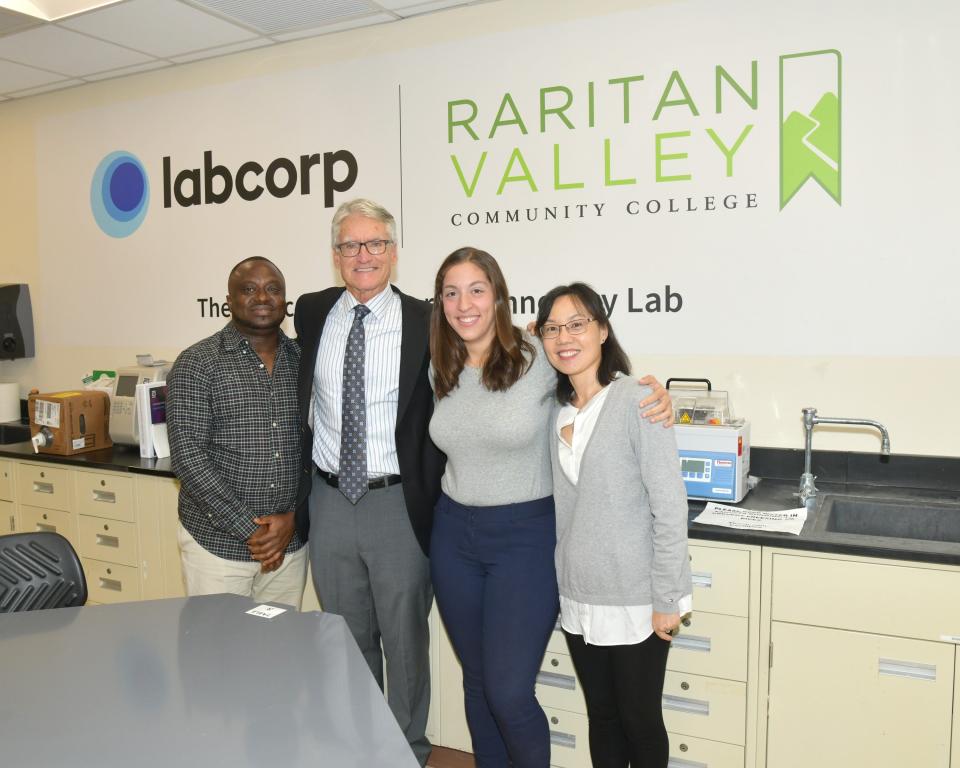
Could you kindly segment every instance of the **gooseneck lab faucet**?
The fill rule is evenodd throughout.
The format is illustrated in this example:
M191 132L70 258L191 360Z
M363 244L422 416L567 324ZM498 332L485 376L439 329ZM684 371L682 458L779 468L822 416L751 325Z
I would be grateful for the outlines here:
M817 408L808 407L802 409L805 434L804 470L801 476L799 494L801 504L806 505L808 501L814 499L818 492L814 482L815 477L812 473L812 437L814 427L818 424L853 425L874 427L881 433L881 455L890 455L890 441L888 432L885 426L878 421L867 419L817 416Z

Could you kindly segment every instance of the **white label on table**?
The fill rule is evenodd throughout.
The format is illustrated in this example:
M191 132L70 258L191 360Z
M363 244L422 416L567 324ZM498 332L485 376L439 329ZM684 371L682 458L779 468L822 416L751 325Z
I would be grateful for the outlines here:
M246 613L254 616L271 619L287 611L287 609L264 604L247 611Z
M941 641L953 643L960 644L960 635L941 635L940 637Z
M764 511L747 509L709 502L693 522L740 529L783 532L799 535L806 519L807 513L805 508L801 508L779 511Z

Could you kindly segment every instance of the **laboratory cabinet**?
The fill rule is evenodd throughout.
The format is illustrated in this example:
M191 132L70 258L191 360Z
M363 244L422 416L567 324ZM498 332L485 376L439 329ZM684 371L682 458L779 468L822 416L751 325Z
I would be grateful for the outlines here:
M693 579L694 612L685 621L670 650L663 702L670 743L671 765L704 768L742 768L753 765L755 747L757 640L759 633L759 547L709 542L691 542L689 549ZM580 685L558 624L549 642L537 680L536 694L546 714L551 736L551 765L561 768L590 768L587 715ZM441 707L438 744L470 752L471 744L463 709L462 677L459 664L445 633L440 634L439 665Z
M15 520L15 528L22 531L55 531L66 537L78 553L88 585L88 605L181 596L183 591L174 527L173 552L163 534L177 521L176 503L177 483L173 478L41 462L1 460L0 469L0 509Z
M959 765L960 719L956 713L960 704L956 646L960 633L960 568L945 565L767 549L764 554L764 616L770 620L764 628L767 701L765 765L775 768L816 765L827 768L852 765L889 766L915 765L934 766Z

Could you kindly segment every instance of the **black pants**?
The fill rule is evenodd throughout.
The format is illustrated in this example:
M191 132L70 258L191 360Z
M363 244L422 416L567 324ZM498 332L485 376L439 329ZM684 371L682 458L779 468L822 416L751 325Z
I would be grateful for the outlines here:
M642 643L629 645L599 646L585 644L582 636L565 632L566 641L585 696L589 725L589 742L593 768L665 768L668 763L669 743L662 715L662 694L669 643L653 634Z

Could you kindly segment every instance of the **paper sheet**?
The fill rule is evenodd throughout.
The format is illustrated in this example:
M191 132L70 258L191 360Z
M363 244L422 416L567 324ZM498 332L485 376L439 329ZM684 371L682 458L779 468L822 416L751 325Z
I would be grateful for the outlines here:
M799 535L808 515L804 507L779 511L768 511L752 510L709 502L693 522L732 528L789 533Z

